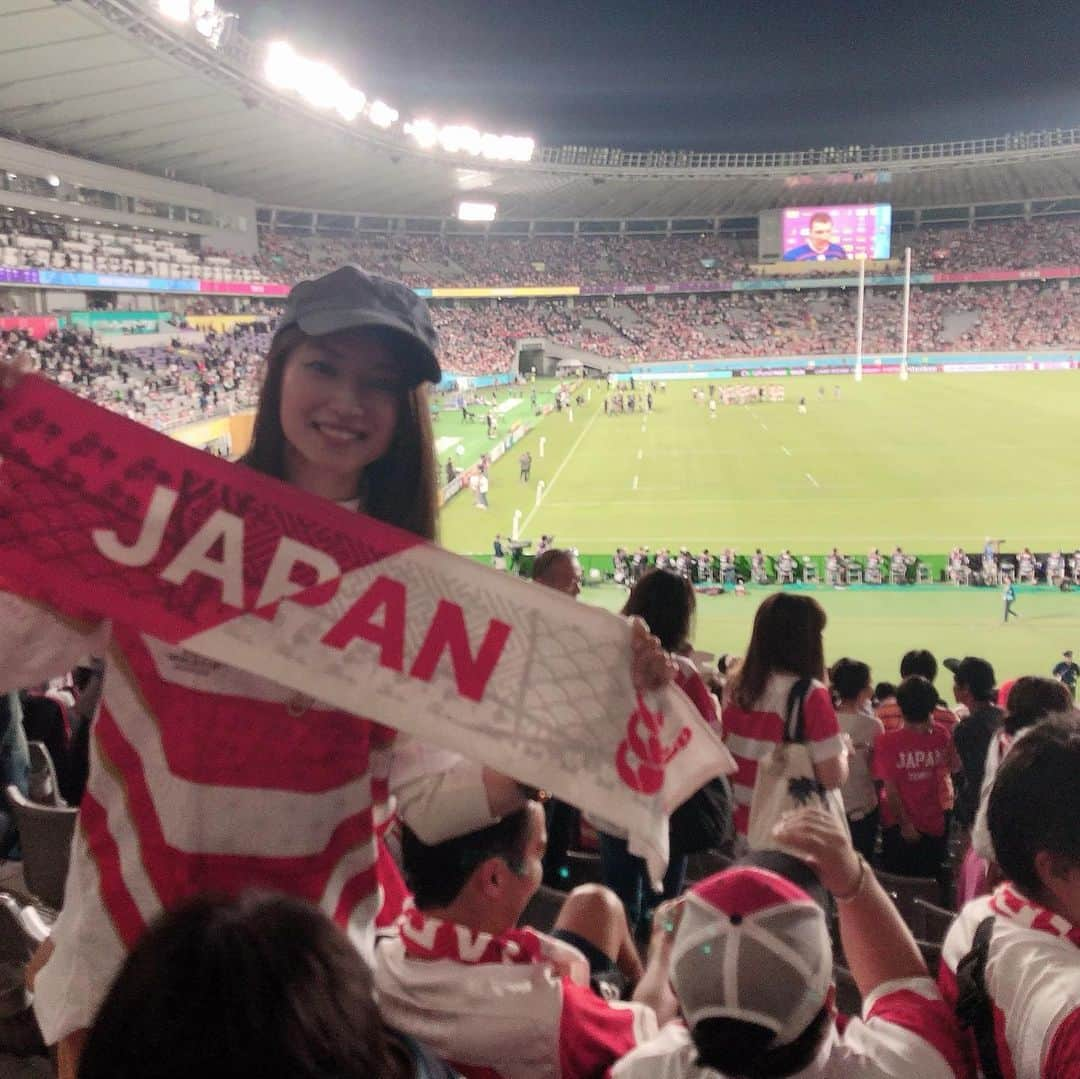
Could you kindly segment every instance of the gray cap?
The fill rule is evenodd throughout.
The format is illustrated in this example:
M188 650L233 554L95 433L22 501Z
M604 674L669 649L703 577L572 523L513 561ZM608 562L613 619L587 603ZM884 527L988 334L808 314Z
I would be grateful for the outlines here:
M351 329L378 328L389 330L400 336L406 346L401 355L411 361L410 381L415 384L425 381L436 383L442 378L436 352L438 339L426 304L412 289L400 282L365 271L356 265L345 265L323 276L297 283L289 294L283 314L276 328L277 333L294 324L306 334L317 337Z

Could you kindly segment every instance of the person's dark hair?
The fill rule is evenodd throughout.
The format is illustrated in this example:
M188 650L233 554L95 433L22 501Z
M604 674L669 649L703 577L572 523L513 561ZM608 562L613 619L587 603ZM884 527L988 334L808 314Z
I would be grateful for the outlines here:
M501 858L515 874L523 871L528 834L529 814L525 808L508 815L489 827L432 845L424 844L408 826L403 827L402 850L403 874L420 910L446 906L458 897L472 873L482 863L493 857Z
M906 722L913 723L925 722L932 714L938 702L938 696L933 684L921 675L911 675L902 681L896 690L896 700Z
M823 682L825 674L822 636L826 623L826 613L817 601L810 597L781 592L771 595L760 604L755 616L751 638L743 661L733 678L732 698L740 708L749 711L764 692L770 676L775 672L792 673L802 678L813 678Z
M1041 901L1043 889L1035 865L1035 858L1042 851L1048 852L1068 866L1080 866L1080 782L1080 724L1074 714L1043 720L1017 741L1006 755L995 776L989 799L987 820L997 861L1007 878L1032 899Z
M930 651L923 649L917 649L906 652L900 661L900 674L902 679L912 675L920 675L932 683L936 680L938 672L938 665L935 657Z
M772 1031L760 1025L737 1019L722 1017L702 1019L692 1028L691 1035L698 1053L697 1065L715 1069L723 1074L744 1079L783 1079L806 1069L814 1059L833 1019L829 1007L823 1007L797 1039L789 1044L772 1049L766 1048L775 1036Z
M573 552L569 549L563 548L550 548L537 555L533 563L531 576L533 581L542 581L551 570L554 564L563 559L573 562L574 558Z
M832 687L840 700L852 700L870 686L871 671L869 665L861 661L843 657L834 664L830 671L830 679Z
M1013 735L1052 714L1070 711L1073 704L1071 694L1067 686L1055 679L1035 676L1024 676L1016 680L1009 692L1006 705L1007 714L1002 724L1006 734Z
M124 962L91 1027L79 1062L78 1079L232 1079L244 1075L289 1075L291 1079L362 1079L374 1075L394 1075L383 1027L373 999L371 976L355 947L318 909L291 897L253 892L237 898L204 894L161 916L146 932Z
M623 615L641 617L665 650L671 652L681 651L689 642L692 622L696 607L694 590L690 581L680 575L664 569L652 569L643 574L631 591L622 610Z
M873 699L878 703L896 695L896 685L890 682L883 681L876 684L873 691Z
M404 529L425 539L434 540L437 534L436 459L426 385L422 383L411 389L403 388L399 397L397 425L386 455L365 468L358 495L362 500L363 512L377 519ZM284 481L286 440L281 423L281 388L284 369L289 355L298 346L306 341L317 342L321 339L308 337L297 326L290 326L275 335L270 345L249 448L239 461L260 472ZM361 332L378 337L392 352L401 346L395 332L369 327ZM328 335L328 339L346 336L356 331L346 331L339 335Z

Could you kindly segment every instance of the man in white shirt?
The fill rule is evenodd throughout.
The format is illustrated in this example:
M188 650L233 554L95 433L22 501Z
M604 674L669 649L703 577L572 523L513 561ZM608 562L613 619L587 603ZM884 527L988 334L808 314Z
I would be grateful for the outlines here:
M403 845L404 870L416 904L405 912L392 935L383 936L377 944L374 976L382 1016L394 1027L421 1040L470 1079L590 1079L604 1073L621 1056L657 1033L657 1006L665 1019L675 1012L664 980L642 970L620 901L610 890L589 884L570 893L550 936L514 926L540 884L546 835L541 805L531 801L525 808L480 831L428 846L406 829ZM619 990L637 982L633 1003L618 1001Z
M1080 1074L1080 773L1080 723L1073 712L1068 718L1042 721L1015 741L995 775L987 816L994 853L1006 880L992 895L972 900L960 913L945 939L939 981L946 999L954 1005L971 1032L971 1050L984 1072L1016 1079L1073 1079Z

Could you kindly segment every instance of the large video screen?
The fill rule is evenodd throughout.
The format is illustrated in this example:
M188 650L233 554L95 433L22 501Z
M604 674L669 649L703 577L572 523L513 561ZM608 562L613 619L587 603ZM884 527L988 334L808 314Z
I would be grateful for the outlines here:
M882 260L890 257L891 225L891 204L864 204L789 208L782 210L781 252L783 261L804 262L857 259L861 255L868 259Z

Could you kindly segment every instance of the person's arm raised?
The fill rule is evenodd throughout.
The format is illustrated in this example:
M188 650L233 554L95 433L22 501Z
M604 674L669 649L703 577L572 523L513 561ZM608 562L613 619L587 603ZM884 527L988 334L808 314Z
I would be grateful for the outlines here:
M848 833L829 815L817 809L803 809L784 817L774 829L774 836L785 850L807 862L837 901L841 939L847 964L864 999L885 982L904 979L929 977L928 969L913 936L866 861L853 850Z

